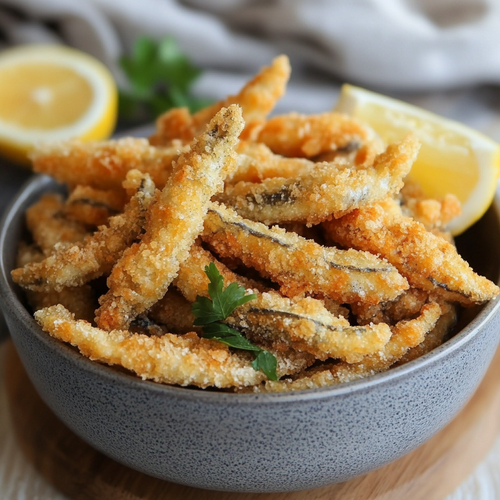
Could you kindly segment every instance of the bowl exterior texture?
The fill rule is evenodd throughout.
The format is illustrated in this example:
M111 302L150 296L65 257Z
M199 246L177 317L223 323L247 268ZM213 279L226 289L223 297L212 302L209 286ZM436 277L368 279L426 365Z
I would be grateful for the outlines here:
M422 359L373 378L337 387L291 394L240 395L201 391L157 385L91 362L41 331L17 297L19 292L10 281L9 272L13 265L17 242L22 232L24 208L41 192L54 185L45 178L39 178L26 188L7 217L1 242L3 269L0 286L4 312L11 334L24 365L41 396L66 425L103 453L131 467L159 478L202 488L221 490L264 492L308 489L346 480L379 467L413 450L448 423L464 405L480 382L496 349L500 334L500 318L497 301L488 305L478 317L451 341L451 347L444 346Z

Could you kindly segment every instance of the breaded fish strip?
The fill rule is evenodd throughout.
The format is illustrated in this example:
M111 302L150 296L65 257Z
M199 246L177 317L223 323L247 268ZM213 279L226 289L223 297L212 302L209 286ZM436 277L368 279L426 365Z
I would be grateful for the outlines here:
M226 181L230 183L235 184L241 181L250 182L261 182L265 179L276 177L289 178L293 178L305 173L309 173L314 167L314 163L306 159L294 158L288 158L275 154L264 144L242 141L237 148L238 155L238 164L235 172L230 175Z
M466 306L490 300L499 293L499 288L486 278L476 274L457 252L455 247L440 237L426 231L423 225L410 218L387 212L379 204L354 211L340 219L330 221L324 224L325 229L333 240L343 245L371 252L384 258L397 268L413 287L432 292L446 301L457 301Z
M426 229L441 237L453 244L453 238L447 230L447 224L454 218L461 214L461 203L455 195L451 194L447 194L441 199L432 199L425 195L422 189L419 185L406 180L405 184L400 193L400 204L402 215L408 216L423 224Z
M246 124L241 139L251 139L254 132L260 128L275 105L285 92L291 71L289 60L285 54L275 58L270 67L263 67L259 73L249 82L245 85L237 95L228 96L225 100L216 103L209 107L199 111L193 115L193 124L196 132L200 132L217 111L232 104L237 104L241 106L244 120Z
M212 202L207 215L202 236L221 256L238 257L246 265L254 268L280 285L280 290L284 295L292 297L304 293L320 294L341 303L350 303L361 301L374 304L395 298L408 287L406 280L387 262L366 252L328 248L277 227L269 228L263 224L243 219L232 210Z
M34 241L42 250L47 251L53 249L56 244L62 242L75 242L82 241L89 233L87 228L81 224L68 218L65 213L65 207L63 201L62 196L57 194L45 194L41 199L26 210L26 223L28 228L32 235Z
M391 337L391 331L388 325L384 324L361 326L353 326L342 316L336 317L329 313L319 301L310 297L290 299L273 292L259 294L257 299L245 307L237 309L234 314L224 322L242 332L251 340L258 340L265 344L271 343L275 345L279 342L300 352L310 353L317 359L339 358L351 363L360 361L365 356L377 352L384 347Z
M424 341L418 345L409 349L407 353L392 366L399 366L418 358L428 353L443 343L455 325L457 320L457 305L450 303L439 303L443 313L436 325L425 337Z
M339 164L346 162L356 167L372 165L377 155L385 150L376 140L360 147L356 143L353 150L350 144L344 148L317 156L312 161L305 158L288 158L275 153L265 144L246 141L241 141L237 149L239 156L237 170L225 181L234 184L241 182L261 182L265 179L277 177L284 178L292 178L311 174L317 166L316 162L331 162L337 160Z
M313 115L304 115L294 112L274 117L267 121L258 136L257 141L266 145L275 153L286 157L309 158L328 152L344 148L353 143L362 143L368 140L372 140L375 135L374 131L351 116L335 112L330 112Z
M109 218L123 211L124 207L129 200L126 194L123 190L100 190L88 186L78 185L70 194L65 203L65 213L72 219L84 224L91 226L99 226L107 223Z
M156 129L155 134L149 137L150 144L154 146L171 146L176 144L176 141L180 141L181 144L189 144L195 136L193 118L189 111L190 110L185 107L171 109L159 116L156 121Z
M90 322L93 320L96 301L95 293L90 285L82 285L81 287L65 288L61 292L52 291L42 292L25 290L25 294L29 304L33 311L54 305L61 304L74 314L77 319L83 319ZM21 267L27 264L35 262L41 262L47 256L38 249L30 245L20 244L17 257L17 266Z
M150 139L151 144L158 145L169 145L173 139L180 139L187 142L204 131L207 124L218 111L233 104L237 104L241 107L246 129L242 132L241 139L252 139L256 134L279 99L284 94L291 71L290 64L287 56L281 55L273 60L271 66L262 68L256 76L242 88L240 92L199 111L190 117L186 108L169 111L157 119L157 131Z
M126 207L124 213L111 218L108 226L101 226L94 234L87 237L81 242L70 246L64 245L60 248L56 245L54 252L41 262L30 264L12 271L12 277L14 281L24 288L36 291L48 291L53 290L60 291L65 287L76 287L84 284L111 271L113 265L126 248L138 237L142 229L147 209L153 200L155 193L155 187L148 175L135 170L128 173L125 184L136 183L137 192Z
M167 334L160 337L132 334L128 331L116 330L110 332L95 328L85 321L75 321L72 315L61 304L35 312L35 317L42 328L54 337L78 347L81 353L93 360L112 365L120 365L143 378L166 384L177 384L183 386L194 385L202 388L213 386L221 388L253 385L266 379L263 373L252 368L252 356L242 352L232 353L226 345L216 341L200 338L194 333L179 336Z
M125 329L136 316L149 308L162 297L177 274L180 263L186 259L189 249L201 230L210 199L216 193L222 190L224 177L236 167L235 147L244 124L239 107L234 105L220 111L212 120L204 133L192 142L189 152L180 156L165 187L148 213L144 234L140 242L127 249L115 266L108 280L109 291L100 299L101 306L96 312L96 323L104 330Z
M234 208L243 217L269 224L294 221L305 221L311 225L340 216L349 211L375 202L399 191L403 184L402 179L408 174L419 150L419 143L415 136L410 135L400 143L390 145L385 151L376 157L372 167L357 168L347 162L337 161L330 163L319 163L311 170L292 179L276 178L267 179L260 183L240 182L233 186L227 186L224 193L216 199Z
M441 315L440 305L434 303L424 305L417 319L401 321L392 328L393 334L390 340L380 352L363 358L362 362L349 364L345 362L331 363L305 371L294 380L288 379L275 382L269 381L245 391L246 392L276 392L306 390L340 384L368 377L387 370L407 353L409 349L418 345L424 341L426 335L436 327Z
M178 158L180 153L186 151L187 147L156 148L150 145L146 139L129 137L121 139L91 143L85 143L75 140L64 142L41 145L35 148L31 155L34 171L52 176L58 181L72 186L81 185L87 185L99 189L120 189L128 171L134 169L150 175L154 183L160 188L164 186L171 173L172 162Z
M321 301L311 298L286 298L271 290L264 292L252 289L257 298L237 308L232 315L223 322L244 333L250 340L270 346L279 351L289 349L313 355L317 359L326 359L332 357L345 359L350 362L359 361L364 356L379 351L390 339L391 331L388 325L382 324L363 327L351 326L343 316L336 317L329 312ZM248 281L232 272L219 262L207 251L195 244L191 249L189 256L181 266L176 284L188 300L194 301L197 295L207 296L208 279L203 270L210 263L214 263L223 277L225 286L235 282L243 286L248 286Z

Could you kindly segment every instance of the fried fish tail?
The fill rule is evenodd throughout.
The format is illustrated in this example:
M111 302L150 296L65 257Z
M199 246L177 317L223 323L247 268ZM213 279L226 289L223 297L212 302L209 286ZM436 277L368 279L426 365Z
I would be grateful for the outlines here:
M82 354L93 360L112 365L119 365L134 372L143 379L147 379L162 383L186 386L230 388L254 385L266 380L266 376L252 367L253 355L245 351L232 352L227 345L215 340L200 338L193 332L180 336L167 333L161 336L149 336L121 330L106 331L92 326L87 321L75 320L72 314L60 304L35 312L35 318L43 329L53 337L76 346ZM282 376L293 373L308 366L303 361L298 364L277 352L275 353L278 362L277 373Z

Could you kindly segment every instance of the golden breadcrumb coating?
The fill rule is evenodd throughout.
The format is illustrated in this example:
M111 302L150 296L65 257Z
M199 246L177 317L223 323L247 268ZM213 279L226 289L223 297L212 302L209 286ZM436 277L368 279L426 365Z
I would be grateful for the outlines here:
M171 174L172 164L187 147L181 148L177 145L169 148L156 148L150 145L146 139L128 137L123 139L98 142L83 142L76 140L57 143L48 143L37 146L31 154L34 171L49 175L58 181L72 186L85 185L98 189L120 189L128 171L136 169L144 173L148 173L158 188L162 188Z
M102 226L93 234L86 237L82 242L70 245L60 243L54 247L54 251L43 261L30 264L12 271L12 279L23 287L35 291L48 291L53 290L60 291L65 287L74 287L82 285L109 272L123 251L135 240L142 230L147 209L154 199L155 187L148 175L135 170L128 173L127 180L137 182L137 193L132 197L123 214L112 217L109 222L109 226Z
M313 115L305 115L293 112L288 114L277 116L268 120L260 132L257 141L266 145L275 153L287 157L298 157L310 158L328 152L344 148L352 144L361 144L366 141L372 140L375 136L375 132L357 119L341 113L331 112Z
M441 315L440 305L431 302L423 307L418 318L411 320L405 320L392 327L393 334L390 340L380 352L364 357L361 362L351 364L344 362L332 363L305 371L294 379L287 379L275 382L269 380L262 384L249 389L249 392L275 392L303 390L329 386L365 378L386 370L398 360L402 358L409 350L424 341L425 337L437 324Z
M305 221L309 224L316 224L334 217L339 217L353 209L368 205L398 192L403 184L402 179L408 174L421 146L415 136L410 135L400 143L391 145L382 153L376 156L372 166L361 167L357 168L345 160L335 160L331 163L317 163L311 171L302 173L297 178L268 178L259 183L242 182L227 186L223 194L218 197L219 201L231 206L243 217L269 224L296 221Z
M499 287L484 277L477 275L456 251L455 247L442 238L427 231L423 225L410 218L385 211L381 204L354 211L339 219L326 222L324 226L330 237L343 245L367 251L379 255L395 266L413 287L433 292L446 301L457 301L466 306L490 300L499 293Z
M350 303L360 301L375 304L381 301L394 299L404 290L408 288L407 282L392 265L367 252L322 247L312 240L308 240L278 227L268 228L264 224L242 219L234 211L212 202L206 218L202 238L211 244L220 255L240 258L245 265L253 267L280 285L280 292L291 297L305 292L320 294L342 303Z
M186 259L189 249L201 230L211 197L223 188L223 180L236 164L236 154L234 150L243 126L241 111L238 106L233 105L228 108L222 108L212 120L204 133L194 140L188 153L181 155L174 165L172 175L156 201L149 210L145 227L145 232L140 241L126 250L114 267L108 279L108 292L100 298L101 307L96 311L96 323L105 330L125 329L136 316L149 308L162 297L177 274L180 263Z

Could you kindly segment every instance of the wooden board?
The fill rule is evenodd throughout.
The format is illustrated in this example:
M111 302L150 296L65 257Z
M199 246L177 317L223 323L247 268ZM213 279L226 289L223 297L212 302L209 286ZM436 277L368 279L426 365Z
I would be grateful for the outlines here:
M8 399L15 431L20 445L29 459L46 479L72 500L312 500L442 500L460 484L488 452L500 429L500 350L497 354L482 384L469 403L453 422L420 448L395 462L362 477L343 483L308 491L272 494L242 494L207 491L158 480L132 470L106 457L85 443L64 426L42 401L29 380L12 344L7 352L6 378Z

